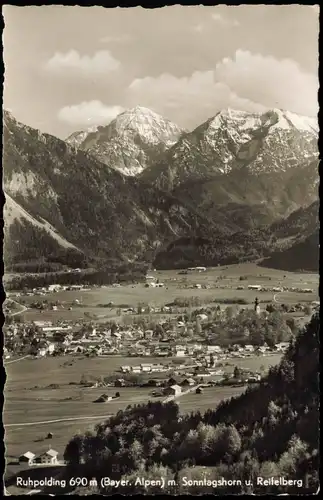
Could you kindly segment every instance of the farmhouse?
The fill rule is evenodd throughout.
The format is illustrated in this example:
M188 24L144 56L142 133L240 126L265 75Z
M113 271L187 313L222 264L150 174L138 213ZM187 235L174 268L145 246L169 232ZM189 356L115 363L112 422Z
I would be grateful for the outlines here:
M260 291L262 287L260 286L262 285L248 285L248 289L251 290L255 290Z
M36 457L35 461L36 463L49 464L57 464L57 460L58 452L52 449L50 449Z
M62 288L61 285L57 284L52 284L48 286L48 291L52 292L56 292Z
M218 353L222 352L222 350L221 346L215 345L207 345L207 353Z
M147 339L152 339L153 337L153 332L154 334L153 330L145 330L144 334L144 338Z
M289 343L287 342L282 342L275 345L275 346L278 351L282 351L286 350L289 346Z
M69 331L73 328L70 326L45 326L47 327L43 327L42 330L44 333L48 333L61 332ZM35 323L36 325L36 322Z
M201 320L199 321L204 321L208 320L208 315L204 313L200 313L202 314L198 314L196 317L196 319Z
M186 378L188 379L184 379L181 383L181 386L194 386L195 384L195 380L192 378Z
M151 372L151 368L152 368L151 364L146 363L142 363L140 366L142 372Z
M28 465L34 464L35 454L29 451L27 451L27 452L19 457L19 463L28 463Z
M164 389L164 394L167 395L177 396L182 393L180 392L182 391L180 386L176 384L174 385L173 385Z

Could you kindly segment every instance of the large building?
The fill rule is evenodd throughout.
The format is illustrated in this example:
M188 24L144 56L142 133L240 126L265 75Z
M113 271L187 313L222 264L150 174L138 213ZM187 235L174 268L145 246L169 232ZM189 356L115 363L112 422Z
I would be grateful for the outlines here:
M34 463L35 458L35 454L29 451L27 451L27 452L20 456L19 459L19 463L27 463L30 465Z
M165 395L174 396L179 396L177 395L181 394L182 390L180 386L176 384L173 385L169 387L165 388L164 393Z
M57 464L57 462L58 452L52 449L50 449L37 456L35 460L36 463L47 464L53 464L51 465Z

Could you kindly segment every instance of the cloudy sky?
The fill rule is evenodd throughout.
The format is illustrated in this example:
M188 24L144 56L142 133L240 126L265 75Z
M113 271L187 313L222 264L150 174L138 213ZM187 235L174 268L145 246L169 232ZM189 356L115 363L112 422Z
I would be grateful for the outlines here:
M250 111L273 107L277 107L312 116L317 114L319 12L317 7L296 5L278 6L263 5L230 7L223 5L214 7L196 6L176 6L159 9L127 8L106 9L101 7L30 6L26 7L3 6L5 26L3 38L5 70L4 107L11 110L17 119L42 131L64 138L72 132L98 124L106 124L123 110L138 105L150 108L184 127L192 129L222 109L228 107Z

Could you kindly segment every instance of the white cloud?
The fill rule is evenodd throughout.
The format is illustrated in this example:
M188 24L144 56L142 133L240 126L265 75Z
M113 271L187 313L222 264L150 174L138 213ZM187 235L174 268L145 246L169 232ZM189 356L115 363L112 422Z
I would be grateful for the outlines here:
M313 74L307 73L302 70L295 61L287 59L278 60L270 56L265 56L258 54L252 54L248 51L237 50L233 59L223 59L216 67L215 71L216 79L224 83L240 96L260 102L266 106L283 108L298 113L312 116L317 114L318 104L317 100L318 84L318 77Z
M212 19L219 24L226 26L238 26L241 24L236 20L234 20L226 18L220 14L218 13L213 13L211 16Z
M149 77L134 80L128 88L132 103L139 102L148 107L154 107L167 114L167 111L176 108L186 116L195 117L201 117L201 120L211 116L222 109L228 107L250 111L261 111L265 109L262 105L241 97L234 92L225 84L216 80L214 71L207 71L205 72L195 72L189 77L178 78L169 74L165 74L161 75L157 78Z
M199 23L201 24L198 24L194 26L193 27L192 29L197 32L202 32L204 28L203 24Z
M269 108L282 108L301 114L312 116L317 114L317 97L318 79L313 75L304 73L294 61L288 60L277 60L273 57L258 55L254 55L247 51L237 51L233 59L225 58L216 66L215 70L196 72L188 77L178 78L170 74L162 74L156 78L148 77L134 80L128 88L128 95L132 105L140 102L143 106L154 107L162 113L177 108L179 115L202 117L211 116L220 110L228 107L252 112L257 111L262 111Z
M72 125L79 126L106 125L109 123L119 114L125 110L120 106L105 106L102 102L95 100L91 101L85 101L78 104L64 107L59 110L58 115L59 119Z
M53 73L64 74L68 71L72 73L86 77L93 77L107 74L118 69L120 65L120 62L114 58L108 50L97 51L93 56L84 55L80 55L78 51L74 50L71 50L65 54L57 52L45 65L45 69Z
M211 18L215 21L220 23L224 23L225 21L222 15L218 13L213 13L211 16Z

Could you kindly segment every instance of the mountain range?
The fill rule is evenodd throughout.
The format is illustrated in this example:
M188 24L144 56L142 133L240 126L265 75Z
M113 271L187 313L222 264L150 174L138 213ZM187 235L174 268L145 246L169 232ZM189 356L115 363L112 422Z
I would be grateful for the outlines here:
M20 123L8 112L4 111L4 188L6 196L5 215L5 261L10 265L32 259L52 259L73 254L77 261L103 262L112 259L126 262L140 260L151 262L162 267L177 267L204 261L210 265L266 257L289 249L301 243L306 246L306 239L317 232L318 165L317 130L315 120L276 110L256 115L226 109L191 132L186 131L148 109L138 107L121 114L107 126L76 132L64 141ZM286 234L283 249L281 241L282 230ZM290 218L303 223L290 224Z
M74 133L66 139L66 142L92 154L100 161L116 169L125 175L134 176L142 172L151 164L158 159L159 155L165 152L170 146L174 145L184 132L177 125L148 109L138 106L136 108L124 111L106 126L93 127L88 130Z

